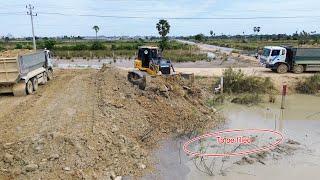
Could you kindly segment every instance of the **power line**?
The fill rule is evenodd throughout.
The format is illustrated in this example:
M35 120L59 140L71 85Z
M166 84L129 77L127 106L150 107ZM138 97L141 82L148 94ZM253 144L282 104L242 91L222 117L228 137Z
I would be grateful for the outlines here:
M24 13L26 12L0 12L1 15L26 15Z
M71 16L86 17L92 17L105 18L126 19L161 19L182 20L245 20L266 19L302 19L309 18L313 19L316 18L320 18L320 16L266 16L246 17L157 17L137 16L125 16L109 15L105 15L85 14L70 14L55 12L38 12L38 13L31 16L30 12L30 7L28 8L29 10L28 15L30 15L31 17L36 16L39 14L44 15L51 15L66 16L73 17ZM0 14L5 15L24 15L24 13L22 12L0 12Z
M48 15L53 15L68 16L72 16L91 17L110 18L125 19L165 19L184 20L241 20L260 19L292 19L311 18L320 18L320 16L267 16L247 17L156 17L136 16L125 16L109 15L105 15L85 14L70 14L54 12L50 13L51 12L39 12L39 14Z
M161 17L149 16L151 17L145 16L128 16L108 15L87 14L71 14L56 12L38 12L38 14L47 15L52 15L67 16L92 17L105 18L126 19L162 19L183 20L244 20L265 19L295 19L316 18L320 18L320 16L314 16L316 15L310 16L306 15L294 16L263 16L243 17L215 17L164 17L166 16ZM0 14L5 15L23 15L22 12L0 12Z

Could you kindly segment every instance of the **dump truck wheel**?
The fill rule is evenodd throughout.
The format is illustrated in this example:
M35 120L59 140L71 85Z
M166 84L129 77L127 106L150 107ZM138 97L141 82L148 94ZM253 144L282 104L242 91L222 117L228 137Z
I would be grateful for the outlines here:
M26 88L26 83L24 82L20 82L13 86L13 92L14 96L25 96L27 95Z
M46 84L48 80L48 76L46 72L44 72L42 76L43 76L43 80L42 84Z
M40 88L39 87L38 79L36 77L32 79L33 90L36 91Z
M32 94L33 92L33 85L31 80L29 80L26 85L26 90L27 94Z
M280 64L279 66L278 64L277 71L280 75L281 74L287 73L288 69L287 65L283 64Z
M49 81L53 79L53 70L48 70L47 74L48 80Z
M300 74L304 72L304 67L301 65L295 65L293 68L293 72L297 74Z

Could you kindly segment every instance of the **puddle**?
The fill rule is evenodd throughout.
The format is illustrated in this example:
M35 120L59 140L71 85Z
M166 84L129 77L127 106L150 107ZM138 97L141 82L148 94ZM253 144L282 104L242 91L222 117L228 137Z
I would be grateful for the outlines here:
M151 176L162 179L192 179L202 179L206 180L217 179L222 180L273 179L291 179L289 180L314 179L320 172L320 97L304 95L291 95L286 98L286 103L284 111L280 109L280 102L273 104L262 104L258 106L249 107L235 104L229 104L224 106L222 111L227 119L224 127L218 130L229 129L245 129L256 128L276 130L282 133L286 139L292 139L301 143L298 149L289 155L284 155L280 158L276 160L269 158L264 164L258 163L242 165L232 164L226 168L225 173L221 174L219 173L214 176L209 176L199 171L195 166L194 162L190 161L190 157L187 157L181 149L178 141L169 141L164 143L164 148L157 152L157 157L161 159L157 166L159 170L158 175ZM218 131L214 129L212 132Z

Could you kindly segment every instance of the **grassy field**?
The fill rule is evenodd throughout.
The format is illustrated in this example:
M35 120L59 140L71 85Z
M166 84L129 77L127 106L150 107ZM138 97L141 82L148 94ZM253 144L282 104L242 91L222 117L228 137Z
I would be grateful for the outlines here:
M219 46L232 48L240 50L252 51L256 51L263 48L265 46L276 46L285 45L297 47L299 46L308 47L320 47L320 45L316 43L311 42L308 44L301 45L299 41L300 40L264 40L252 39L248 40L240 39L209 39L205 41L203 43Z
M56 58L63 59L68 59L79 58L88 59L99 58L97 59L106 58L120 58L131 59L135 57L139 46L148 45L157 46L159 42L155 41L143 41L139 40L125 41L120 40L116 41L99 41L99 43L92 41L86 41L82 40L74 41L51 41L54 44L50 44L50 39L49 41L37 41L37 45L38 49L43 49L47 47L52 50ZM170 41L167 48L163 53L163 57L171 60L177 62L196 61L203 60L207 60L207 54L200 53L199 49L195 46L183 44L175 41ZM2 47L2 50L7 49L32 49L32 43L23 41L13 41L5 43L4 42L0 43L0 47Z

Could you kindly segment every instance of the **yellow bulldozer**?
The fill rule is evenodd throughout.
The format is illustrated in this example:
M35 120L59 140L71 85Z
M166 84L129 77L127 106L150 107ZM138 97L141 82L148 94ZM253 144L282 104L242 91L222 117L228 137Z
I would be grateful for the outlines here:
M194 79L194 74L190 74L180 73L176 72L172 64L171 60L167 60L162 58L161 52L158 47L152 46L142 46L140 47L139 47L137 59L134 62L134 67L135 69L128 72L128 80L135 85L138 85L140 89L145 90L150 79L150 78L159 76L163 76L165 78L172 77L176 77L178 76L188 80L189 82L193 83Z

